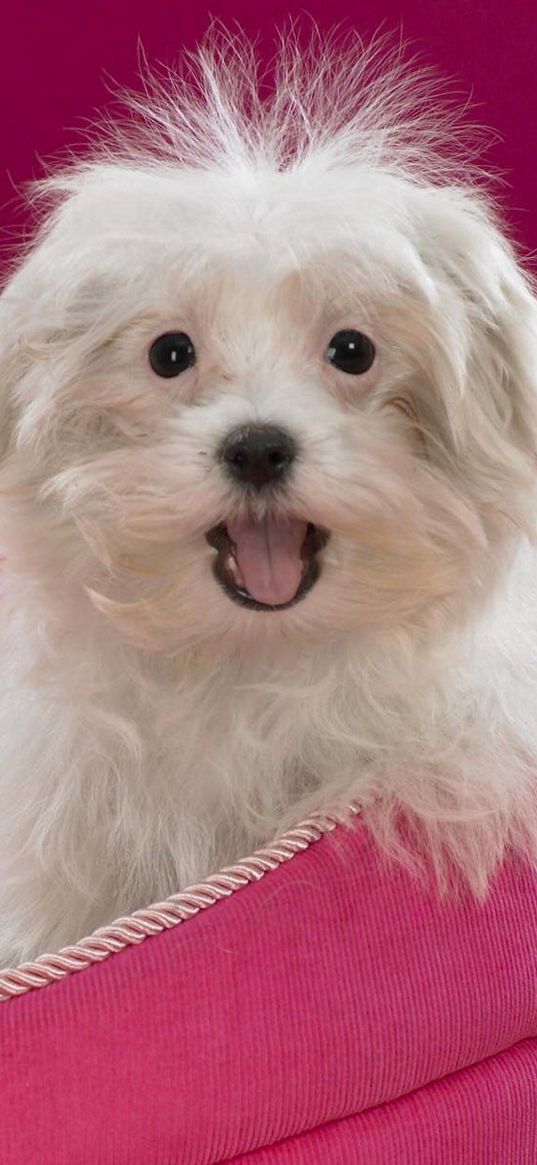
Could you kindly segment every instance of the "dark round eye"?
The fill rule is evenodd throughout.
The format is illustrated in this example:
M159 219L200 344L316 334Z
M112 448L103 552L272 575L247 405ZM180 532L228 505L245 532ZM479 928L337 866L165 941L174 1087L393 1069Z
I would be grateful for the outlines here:
M169 332L163 334L153 341L149 350L149 362L155 373L161 377L168 378L176 377L194 364L196 357L194 346L189 336L182 332Z
M364 334L354 330L348 329L337 332L330 341L325 354L327 361L339 370L352 375L361 375L369 370L375 359L375 348L371 340Z

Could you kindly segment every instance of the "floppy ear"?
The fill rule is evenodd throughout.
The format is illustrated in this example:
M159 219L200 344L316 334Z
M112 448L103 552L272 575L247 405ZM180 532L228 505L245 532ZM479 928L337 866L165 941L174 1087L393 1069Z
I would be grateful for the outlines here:
M501 428L509 431L515 442L533 456L537 453L537 303L530 277L524 273L510 245L502 233L492 213L481 197L455 189L433 191L429 195L433 233L429 238L430 262L439 269L464 302L468 327L467 354L468 389L479 395L483 409L494 415Z
M39 392L46 378L46 372L40 376L40 367L43 362L46 368L50 339L54 333L56 289L61 278L58 271L61 265L52 230L46 225L3 289L0 299L0 458L4 458L16 440L18 422L25 408L37 409Z
M109 243L89 234L86 221L91 211L75 191L68 194L45 221L32 246L5 287L0 298L0 459L5 464L6 454L20 448L19 470L24 460L30 472L33 452L42 452L48 437L53 437L57 423L57 399L85 363L108 339L112 327L107 296L112 278L110 272ZM63 415L72 437L75 430L75 417L64 408Z
M502 511L510 520L532 532L535 524L533 491L537 477L537 303L530 278L523 271L489 208L480 196L453 188L429 189L418 196L423 200L421 254L437 288L436 314L444 350L458 353L451 385L443 384L441 371L436 393L445 397L450 439L451 467L482 509Z
M12 387L16 377L17 351L4 320L0 326L0 463L3 461L8 452L15 423L15 412ZM0 301L0 315L2 310Z
M504 408L506 398L510 405L508 412L512 437L519 447L535 458L537 454L537 301L529 281L518 267L511 251L503 244L498 250L498 265L491 321L485 331L497 375L496 381Z

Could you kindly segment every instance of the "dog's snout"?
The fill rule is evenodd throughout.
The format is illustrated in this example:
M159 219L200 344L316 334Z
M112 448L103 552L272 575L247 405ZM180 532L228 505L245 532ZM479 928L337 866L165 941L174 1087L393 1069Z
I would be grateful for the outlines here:
M234 430L226 439L221 450L221 459L234 479L240 483L258 488L281 481L286 475L296 456L296 445L294 440L288 433L276 426L264 425L248 425Z

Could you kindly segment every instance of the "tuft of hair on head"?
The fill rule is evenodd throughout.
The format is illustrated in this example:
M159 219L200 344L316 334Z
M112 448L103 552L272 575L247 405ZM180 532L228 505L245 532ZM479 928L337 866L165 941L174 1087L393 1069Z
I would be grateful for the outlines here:
M409 54L403 42L392 34L376 35L367 45L356 32L322 34L312 22L308 29L293 21L279 33L276 53L266 68L261 65L255 45L239 30L233 34L214 22L197 52L185 53L176 67L150 67L140 48L140 92L117 90L115 107L89 129L90 146L87 159L73 159L69 167L33 185L35 196L65 194L77 186L77 180L96 164L158 171L178 167L226 171L269 169L281 171L309 165L328 169L356 164L380 168L419 184L476 186L492 176L478 163L492 139L491 132L467 122L468 100L462 100L453 83L439 78L434 70Z

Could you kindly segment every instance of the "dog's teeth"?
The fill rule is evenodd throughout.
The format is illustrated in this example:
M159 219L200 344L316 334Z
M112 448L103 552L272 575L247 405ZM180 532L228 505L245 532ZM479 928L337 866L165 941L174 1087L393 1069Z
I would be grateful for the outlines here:
M244 580L237 563L233 555L229 555L226 560L226 567L232 576L235 584L238 589L244 588Z

